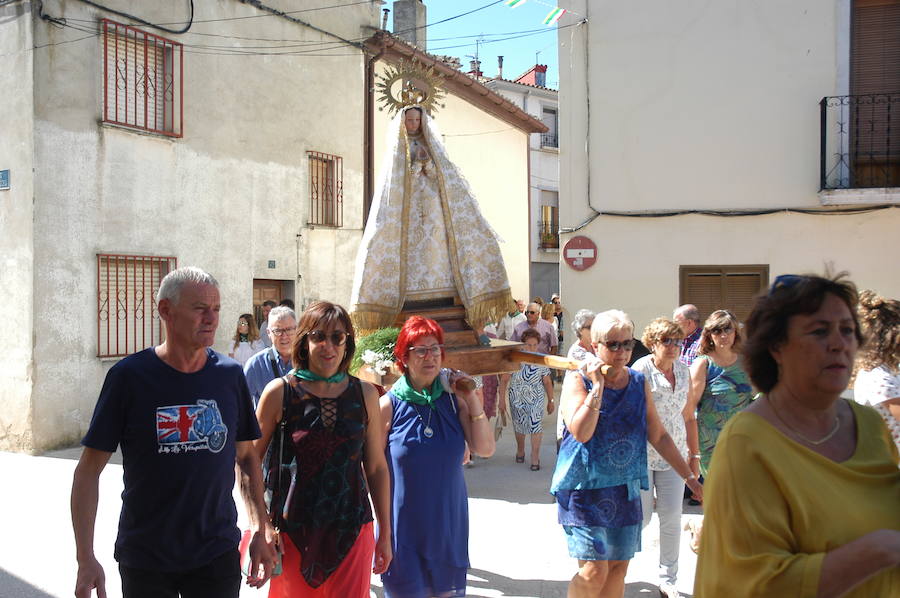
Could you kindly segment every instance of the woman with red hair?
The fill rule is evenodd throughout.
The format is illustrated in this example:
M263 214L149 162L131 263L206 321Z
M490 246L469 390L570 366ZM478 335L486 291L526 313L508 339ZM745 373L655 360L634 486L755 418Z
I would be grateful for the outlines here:
M462 465L466 442L476 454L486 457L491 456L495 448L493 430L485 414L482 403L474 389L463 390L462 373L440 369L444 355L443 330L434 320L412 315L405 323L398 337L394 353L397 364L403 374L381 400L381 415L387 431L387 460L392 476L393 562L382 577L386 598L412 598L465 596L468 566L468 520L467 497Z

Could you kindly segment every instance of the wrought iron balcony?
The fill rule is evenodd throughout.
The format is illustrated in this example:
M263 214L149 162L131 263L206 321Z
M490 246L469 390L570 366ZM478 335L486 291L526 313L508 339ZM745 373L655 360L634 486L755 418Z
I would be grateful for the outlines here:
M546 133L541 135L541 147L558 148L558 136L554 133Z
M559 235L557 231L558 227L555 222L546 220L538 220L539 228L538 247L542 249L559 249Z
M824 97L820 102L820 190L900 187L900 93L874 94Z

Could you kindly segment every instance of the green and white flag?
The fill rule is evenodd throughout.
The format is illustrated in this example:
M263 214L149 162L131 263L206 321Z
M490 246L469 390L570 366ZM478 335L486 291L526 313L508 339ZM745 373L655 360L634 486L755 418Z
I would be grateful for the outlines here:
M527 1L525 0L507 0L505 4L509 7L516 7L521 5L525 3Z
M546 25L550 25L554 24L566 13L566 9L556 7L547 15L543 22Z

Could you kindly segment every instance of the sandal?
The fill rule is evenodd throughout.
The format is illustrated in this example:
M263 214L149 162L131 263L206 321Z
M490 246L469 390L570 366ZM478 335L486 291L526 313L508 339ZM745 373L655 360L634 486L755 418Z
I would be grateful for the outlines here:
M524 463L525 458L524 455L516 455L515 458L515 462L518 463Z
M540 463L535 463L537 464L531 464L530 466L530 470L533 471L539 471L540 469Z

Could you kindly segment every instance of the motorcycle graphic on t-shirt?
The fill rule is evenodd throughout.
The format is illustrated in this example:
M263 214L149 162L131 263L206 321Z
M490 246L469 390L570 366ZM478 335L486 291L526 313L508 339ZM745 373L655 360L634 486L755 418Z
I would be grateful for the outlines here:
M215 454L221 451L227 441L227 428L224 424L216 401L199 399L195 405L178 405L157 408L156 417L157 436L160 453L180 453L207 449Z

